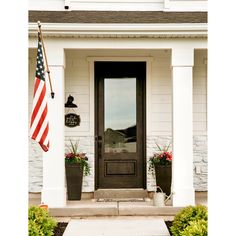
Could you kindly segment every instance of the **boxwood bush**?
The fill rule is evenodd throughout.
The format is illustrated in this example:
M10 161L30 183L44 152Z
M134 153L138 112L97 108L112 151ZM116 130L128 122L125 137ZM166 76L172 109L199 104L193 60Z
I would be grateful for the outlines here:
M53 234L54 229L57 225L57 223L53 218L49 216L47 211L37 206L31 206L28 211L28 235L31 236L52 236Z
M181 236L207 236L207 221L203 219L202 220L192 221L191 221L189 226L187 226L183 232L182 231Z
M195 236L199 235L204 236L202 235L207 235L207 220L208 218L207 207L202 205L197 205L199 206L189 206L184 208L178 213L176 215L174 219L173 224L170 229L172 234L175 236L189 236L187 235ZM206 231L206 234L198 234L198 232L202 232L200 231ZM194 231L195 229L196 234L189 234L189 232ZM187 227L191 227L189 228L187 230ZM203 220L205 221L203 223L202 219ZM190 223L193 222L195 223Z

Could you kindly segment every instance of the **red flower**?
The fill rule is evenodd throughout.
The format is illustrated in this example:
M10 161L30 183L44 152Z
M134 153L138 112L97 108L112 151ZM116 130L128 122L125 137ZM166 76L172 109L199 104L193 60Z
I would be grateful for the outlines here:
M72 153L67 153L66 156L67 159L70 159L74 157L74 154Z

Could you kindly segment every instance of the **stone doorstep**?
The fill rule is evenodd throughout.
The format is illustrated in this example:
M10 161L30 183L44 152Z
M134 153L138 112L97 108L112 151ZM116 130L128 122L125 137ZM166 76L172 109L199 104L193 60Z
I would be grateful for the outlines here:
M64 208L49 208L49 215L56 217L77 217L100 216L174 216L182 208L180 207L164 206L166 207L157 207L152 205L152 202L94 202L88 202L82 201L84 202L74 203Z
M196 205L197 204L203 204L207 205L207 200L208 192L204 191L205 192L200 191L196 191L195 194ZM41 200L41 193L29 193L28 197L29 203L29 204L33 203L40 204ZM89 200L94 201L92 200L96 201L96 199L94 199L94 193L82 193L82 201L85 200ZM153 192L148 192L148 197L144 197L145 201L149 198L153 198ZM106 199L105 197L104 199ZM68 204L68 201L67 202Z
M145 198L100 198L96 200L98 201L96 202L145 202Z

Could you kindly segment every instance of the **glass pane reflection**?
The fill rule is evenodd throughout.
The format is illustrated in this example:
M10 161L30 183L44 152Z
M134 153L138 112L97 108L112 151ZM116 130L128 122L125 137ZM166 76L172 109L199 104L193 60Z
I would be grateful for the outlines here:
M104 101L105 119L104 123L105 129L104 133L105 139L105 152L108 153L133 152L136 152L136 78L105 78L104 83Z

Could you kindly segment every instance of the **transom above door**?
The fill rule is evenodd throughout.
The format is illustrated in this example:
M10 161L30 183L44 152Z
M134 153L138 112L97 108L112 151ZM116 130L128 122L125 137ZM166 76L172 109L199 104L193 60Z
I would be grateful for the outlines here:
M95 62L95 99L96 109L95 113L96 117L96 146L95 150L96 154L96 188L145 188L145 173L146 165L144 152L145 148L145 91L146 69L146 62Z

